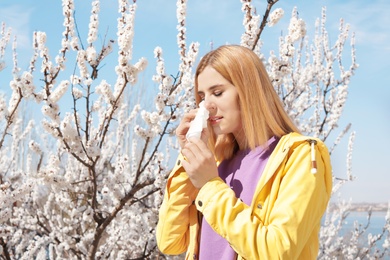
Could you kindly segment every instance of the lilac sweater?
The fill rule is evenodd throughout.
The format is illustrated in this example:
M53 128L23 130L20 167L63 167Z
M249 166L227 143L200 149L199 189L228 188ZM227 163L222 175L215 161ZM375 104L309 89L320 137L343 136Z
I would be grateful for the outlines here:
M258 147L251 151L250 149L238 151L231 159L223 161L218 167L219 175L231 188L235 193L237 198L240 198L245 204L250 205L258 182L261 176L269 157L276 146L278 139L273 137L267 143L268 149L264 149L264 147ZM203 218L201 228L200 251L200 260L219 259L227 260L236 259L236 254L230 246L227 241L214 231L207 222ZM215 210L219 210L217 207Z

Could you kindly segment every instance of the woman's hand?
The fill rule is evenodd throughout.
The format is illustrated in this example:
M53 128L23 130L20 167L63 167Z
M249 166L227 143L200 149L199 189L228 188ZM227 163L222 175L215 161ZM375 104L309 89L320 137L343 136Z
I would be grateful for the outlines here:
M186 159L187 160L182 161L182 164L194 186L199 189L210 180L218 176L218 171L216 162L213 154L210 150L207 145L208 137L209 135L207 127L206 129L203 129L201 139L191 138L184 146L181 152Z
M180 123L175 132L181 149L183 149L185 145L187 142L186 135L190 127L191 122L195 117L198 109L194 109L190 111L191 112L185 114L182 119Z

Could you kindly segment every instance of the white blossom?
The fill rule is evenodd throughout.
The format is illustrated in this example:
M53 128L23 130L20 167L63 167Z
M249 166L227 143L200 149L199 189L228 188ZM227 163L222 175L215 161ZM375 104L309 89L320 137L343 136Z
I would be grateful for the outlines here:
M302 19L292 18L290 22L289 29L289 35L291 35L291 41L294 42L298 40L306 35L306 27L305 23Z
M271 27L277 24L281 18L282 18L284 14L284 10L282 8L278 8L276 9L270 14L268 23L267 23L269 27Z
M293 12L288 29L289 33L289 35L291 38L291 42L294 42L302 38L306 35L306 24L303 19L299 19L297 14L297 10L298 9L294 8Z
M79 99L83 97L83 93L82 90L78 89L80 88L74 87L72 89L72 93L75 99Z
M97 94L101 94L105 99L105 102L109 104L113 101L115 100L115 98L112 92L111 86L104 80L96 87L96 92Z
M98 32L98 26L99 22L98 18L98 14L100 10L100 6L99 1L93 1L92 3L92 7L90 19L88 37L87 42L90 44L96 41Z
M2 95L0 95L0 120L2 120L6 115L7 117L8 113L6 101L4 96Z
M92 65L96 65L97 63L97 54L96 50L93 46L89 46L86 51L86 53L87 61Z
M77 62L80 72L81 78L89 78L89 74L88 69L86 63L87 58L86 55L86 51L82 50L79 50L77 54Z
M240 44L243 46L250 48L255 44L255 40L259 31L260 20L260 16L257 14L255 14L254 7L252 6L250 1L245 1L241 0L242 4L242 10L245 14L243 22L243 25L245 29L245 31L242 35Z
M29 148L33 151L38 154L41 154L42 152L41 148L40 148L39 144L32 140L31 140L29 144Z
M65 81L61 81L60 85L50 94L49 98L52 103L57 103L63 96L66 92L70 84L71 83L67 80L63 80Z

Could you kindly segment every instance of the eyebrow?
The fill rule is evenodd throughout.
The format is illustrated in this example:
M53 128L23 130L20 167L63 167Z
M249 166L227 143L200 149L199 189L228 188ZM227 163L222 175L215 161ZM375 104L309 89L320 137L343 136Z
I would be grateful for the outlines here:
M213 85L206 89L209 91L211 91L215 89L216 88L224 86L223 84L217 84ZM204 94L204 91L198 91L197 93L199 94L197 95Z

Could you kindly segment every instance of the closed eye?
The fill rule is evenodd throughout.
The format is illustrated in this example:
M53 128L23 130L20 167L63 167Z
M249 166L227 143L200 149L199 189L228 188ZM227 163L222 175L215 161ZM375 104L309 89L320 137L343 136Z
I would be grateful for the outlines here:
M208 87L207 93L211 93L213 95L217 97L222 95L223 91L223 89L222 91L223 85L221 84L218 84L214 85L209 88ZM202 100L205 100L205 96L206 96L204 91L198 91L198 96L202 102Z
M212 94L217 97L222 95L223 92L221 91L217 91Z

